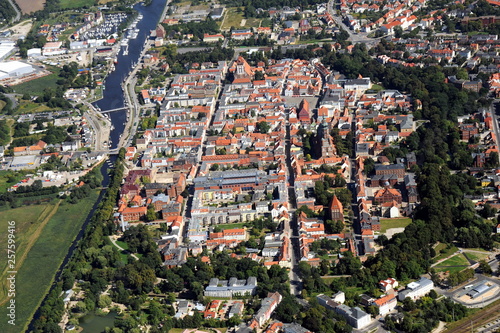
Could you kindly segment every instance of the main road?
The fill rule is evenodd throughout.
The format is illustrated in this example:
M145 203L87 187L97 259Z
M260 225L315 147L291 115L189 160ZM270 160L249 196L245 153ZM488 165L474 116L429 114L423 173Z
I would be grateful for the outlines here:
M328 1L327 9L329 13L332 17L338 27L346 31L349 35L349 40L354 44L360 43L371 44L377 44L380 38L369 38L367 33L355 33L345 24L343 22L341 17L337 15L335 8L334 9L335 1L333 0Z
M496 146L500 148L500 131L498 121L499 123L499 117L496 112L498 107L499 109L500 107L500 100L496 99L491 103L490 108L490 112L492 117L493 129L495 136ZM500 154L498 154L499 160L500 163Z
M14 22L15 22L19 21L21 16L21 12L19 10L17 6L14 2L13 0L8 0L10 4L14 9L16 13L16 15L13 21Z

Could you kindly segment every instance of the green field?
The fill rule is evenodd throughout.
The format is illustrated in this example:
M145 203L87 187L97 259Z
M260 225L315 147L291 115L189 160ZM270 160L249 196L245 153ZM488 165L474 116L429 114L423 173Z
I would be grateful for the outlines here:
M467 268L466 266L461 267L461 266L457 267L435 267L436 272L443 272L454 273L459 272Z
M458 254L442 262L437 266L435 266L437 272L438 271L451 271L456 269L461 270L470 265L468 261L463 254ZM442 267L444 266L465 266L463 267Z
M219 224L216 226L224 230L229 229L237 229L242 228L244 227L246 223L242 222L241 223L223 224Z
M445 258L449 256L458 251L458 249L456 246L452 246L450 249L446 249L448 245L444 244L439 244L435 249L437 255L434 259L435 262ZM443 249L447 250L443 253L440 253L440 251Z
M35 242L43 226L44 219L50 215L51 211L58 208L56 204L45 204L41 205L35 205L3 210L0 213L2 217L0 220L0 244L7 244L8 240L8 221L15 221L15 228L16 252L16 269L21 268L22 260L28 250ZM0 262L0 300L5 299L7 290L5 277L7 269L7 260L8 250L5 246L0 249L0 255L2 259Z
M52 283L55 273L60 266L72 242L75 238L98 196L98 192L94 191L90 196L82 200L77 204L62 203L57 211L44 228L28 254L22 266L18 271L16 277L16 326L8 325L4 319L0 323L0 332L4 333L17 332L24 332L30 320ZM6 319L7 309L3 306L0 311L0 316Z
M41 96L46 88L51 88L55 89L57 86L56 82L59 78L57 70L56 72L46 76L26 82L13 86L12 87L15 92L21 94L29 94L32 96Z
M392 219L380 219L381 227L381 233L385 233L388 229L395 228L404 228L409 225L412 221L411 218L394 218Z
M77 8L88 7L92 6L96 4L96 0L60 0L60 5L61 9L70 9Z
M261 21L261 19L257 18L248 18L246 21L244 26L247 27L252 27L256 28L260 27Z
M484 253L468 252L464 252L466 253L468 258L470 258L470 259L478 262L479 261L486 259L490 254L491 253Z
M39 112L43 112L51 110L51 108L50 108L44 104L39 104L34 102L28 101L21 101L18 108L15 113L18 114L35 113Z
M230 8L229 8L225 11L225 15L222 21L222 26L219 28L222 30L228 30L232 27L239 29L241 26L241 22L243 19L243 15L242 10L238 12L238 8L234 7Z

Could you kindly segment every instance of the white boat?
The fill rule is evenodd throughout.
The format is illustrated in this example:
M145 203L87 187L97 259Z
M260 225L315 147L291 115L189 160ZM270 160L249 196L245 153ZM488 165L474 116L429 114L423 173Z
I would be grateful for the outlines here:
M122 47L123 45L123 47L128 45L128 40L129 42L128 38L124 38L120 44Z

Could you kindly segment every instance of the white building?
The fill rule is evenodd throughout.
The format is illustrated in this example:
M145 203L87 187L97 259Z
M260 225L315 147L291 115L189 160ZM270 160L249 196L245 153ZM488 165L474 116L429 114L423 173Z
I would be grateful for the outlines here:
M388 278L388 279L379 281L379 285L380 289L384 292L386 292L392 289L396 289L398 286L398 282L396 279L392 278Z
M42 51L43 55L46 56L54 55L65 54L66 53L66 49L61 48L62 46L62 42L58 41L59 42L48 42L43 46Z
M42 55L42 49L40 48L32 48L27 51L27 54L28 58L35 57L41 57Z
M9 41L0 41L0 60L4 58L10 54L15 48L15 42Z
M367 313L362 310L358 307L349 307L342 304L335 307L334 311L339 314L343 316L348 324L357 329L361 329L367 326L371 323L371 316Z
M397 300L393 293L389 295L386 295L378 299L373 302L373 305L379 308L379 315L384 316L388 313L394 310L397 304Z
M341 303L345 301L345 295L343 292L339 292L334 294L332 298L322 294L317 296L318 303L328 309L332 310L341 315L345 318L347 323L353 327L357 329L361 329L365 327L371 323L371 316L367 313L362 310L358 307L349 307Z
M431 291L434 287L434 282L424 277L421 278L421 279L415 282L408 284L405 290L399 293L398 298L399 301L403 301L407 297L415 300L425 295Z
M0 63L0 79L11 77L22 76L34 72L34 68L30 65L19 61L12 61L10 62Z
M255 295L256 290L257 286L257 279L254 277L250 277L246 280L237 280L234 276L228 280L224 280L222 281L217 278L212 278L209 283L204 292L204 296L209 297L227 297L238 296Z

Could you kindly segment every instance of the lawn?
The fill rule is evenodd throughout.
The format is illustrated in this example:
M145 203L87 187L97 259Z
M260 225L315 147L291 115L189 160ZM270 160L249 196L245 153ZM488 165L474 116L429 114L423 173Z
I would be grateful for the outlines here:
M444 244L445 253L440 253L441 250L438 251L437 248L435 250L437 254L437 256L433 259L436 261L438 261L447 257L458 251L458 249L456 246L452 246L450 249L446 249L446 244Z
M16 326L8 325L4 320L0 322L0 332L24 332L31 318L51 285L57 270L60 266L69 249L71 244L81 229L83 223L98 197L98 192L94 191L90 196L82 200L77 204L62 203L55 214L50 219L31 249L16 276ZM0 311L0 317L5 318L8 310L3 306Z
M380 219L381 227L381 233L385 233L388 229L397 228L404 228L409 225L412 221L411 218L394 218L392 219Z
M484 260L491 254L489 253L483 253L469 252L465 252L464 250L464 253L466 253L468 258L470 258L470 259L478 262L479 261Z
M222 30L228 30L232 27L239 29L241 26L241 22L243 19L243 15L242 11L238 12L238 8L236 7L231 7L233 8L229 8L225 11L225 15L222 22L222 26L219 28Z
M129 254L125 253L126 252L122 250L117 247L112 243L112 244L120 253L120 257L122 262L127 263L128 263ZM116 241L116 243L120 246L125 249L128 249L128 244L124 242L120 241Z
M448 244L442 243L440 243L434 247L435 252L438 253L442 250L445 249L446 249L447 245Z
M442 262L437 266L435 267L448 266L468 266L469 264L468 260L466 259L464 255L460 253Z
M242 228L244 227L246 223L242 222L241 223L223 224L219 224L216 226L224 230L229 229L235 229Z
M261 26L264 27L270 27L272 26L272 22L271 19L267 18L264 18L261 23Z
M251 28L256 28L260 27L261 19L255 18L248 18L245 23L244 27Z
M128 250L129 246L128 248L128 243L121 241L117 240L116 243L116 244L125 250Z
M129 247L127 243L122 241L117 240L116 243L119 246L125 250L122 250L117 247L116 248L120 251L120 255L121 259L124 263L128 263L130 255L133 252L128 251ZM137 256L135 257L141 258L142 256L142 254L138 253L133 253Z
M16 109L16 114L24 114L29 113L44 112L52 109L43 104L39 104L31 101L22 100L19 105L19 107L17 111Z
M60 7L63 9L68 9L77 8L88 7L92 6L96 4L96 0L60 0Z
M436 272L443 272L454 273L459 272L467 268L468 267L440 267L436 266L435 269Z

